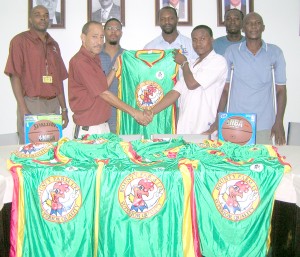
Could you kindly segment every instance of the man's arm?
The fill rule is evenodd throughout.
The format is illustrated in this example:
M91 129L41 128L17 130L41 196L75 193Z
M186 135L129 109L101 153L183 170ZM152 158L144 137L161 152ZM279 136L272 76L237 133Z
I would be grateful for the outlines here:
M107 80L108 88L110 87L113 81L116 76L116 73L118 69L119 65L119 62L117 57L116 60L111 70L107 76Z
M127 113L133 117L138 123L142 125L146 125L152 121L153 116L145 113L139 110L134 109L134 108L120 100L119 98L109 91L107 90L100 94L100 96L103 100L107 102L111 105Z
M227 103L228 99L229 87L229 83L227 82L224 87L223 90L218 107L216 116L215 121L212 125L211 123L210 129L204 132L203 134L211 134L218 129L218 114L219 112L223 112L225 109L226 104L229 104Z
M116 71L116 69L113 65L112 69L107 76L107 81L108 87L109 89L115 77Z
M62 87L62 93L58 95L58 100L61 108L61 112L63 124L63 128L66 128L69 122L67 108L66 109L66 104L64 90Z
M283 145L286 144L285 133L283 122L283 119L285 111L287 99L286 89L286 85L276 85L277 108L277 112L274 125L273 126L271 132L271 137L275 136L275 144L279 145Z
M196 80L193 75L190 69L189 64L186 57L177 50L174 50L173 53L175 62L180 65L183 72L183 77L186 85L189 90L193 90L201 86ZM195 66L197 64L196 62Z
M193 90L201 86L196 80L193 75L188 64L189 63L187 63L180 67L182 67L183 75L186 85L189 90Z
M151 110L153 114L156 114L163 110L172 104L176 102L180 95L180 93L175 90L171 90L162 98L160 102L155 105Z
M27 107L24 99L22 87L20 78L14 75L11 75L10 78L11 84L13 91L15 97L20 111L21 117L24 117L25 114L30 114L30 112ZM22 121L23 123L23 118Z

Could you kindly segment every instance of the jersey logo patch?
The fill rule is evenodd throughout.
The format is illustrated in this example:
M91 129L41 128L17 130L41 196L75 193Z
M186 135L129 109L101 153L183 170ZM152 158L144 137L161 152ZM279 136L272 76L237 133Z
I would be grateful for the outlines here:
M42 217L46 220L56 223L63 223L67 222L75 217L79 211L82 203L82 199L81 192L79 187L74 181L67 177L63 176L51 176L42 181L38 188L38 191L41 203Z
M149 108L154 106L162 99L164 94L163 93L162 87L157 83L153 81L144 81L137 86L135 96L136 94L136 100L137 104L140 109L149 109Z
M30 143L20 147L19 150L13 152L17 157L22 158L36 158L41 156L45 154L51 149L53 148L52 144L43 142L39 142L35 143Z
M93 145L103 144L108 142L108 140L104 138L99 138L95 139L90 139L92 140L88 139L82 140L78 140L79 143L86 144L95 144Z
M247 218L254 213L260 202L260 198L258 188L254 180L248 176L244 174L238 173L233 173L221 178L217 183L214 189L212 194L215 205L220 214L225 218L232 221L239 221Z
M118 197L121 208L132 218L141 220L144 219L149 218L155 215L160 211L164 204L166 197L165 188L163 184L159 178L151 173L147 172L135 172L125 177L120 186L118 192Z
M157 72L156 73L156 78L160 80L163 79L165 75L163 71L159 71Z
M262 172L264 168L264 165L262 164L254 164L250 166L250 170L254 171L255 172Z

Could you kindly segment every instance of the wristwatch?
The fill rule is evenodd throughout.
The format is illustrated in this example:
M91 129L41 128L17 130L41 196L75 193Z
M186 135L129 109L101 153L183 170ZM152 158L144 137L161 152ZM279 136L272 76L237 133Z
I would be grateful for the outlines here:
M182 69L187 62L188 64L188 61L186 60L184 61L183 62L180 66L181 66Z

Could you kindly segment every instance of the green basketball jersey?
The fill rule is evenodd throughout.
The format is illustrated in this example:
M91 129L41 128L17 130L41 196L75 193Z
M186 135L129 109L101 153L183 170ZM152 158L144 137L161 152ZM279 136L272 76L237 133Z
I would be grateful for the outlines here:
M172 50L144 50L132 51L124 51L120 58L119 87L119 98L134 108L142 110L150 109L162 99L164 95L172 89L176 81L176 76L178 72L178 65L174 62L173 57ZM175 119L176 117L175 104L170 106L158 114L154 116L153 120L148 126L141 126L128 114L118 110L117 115L117 134L141 134L145 136L145 138L149 138L151 134L166 134L175 133Z
M124 160L121 162L117 160L111 160L105 167L102 173L100 191L101 199L100 203L99 238L99 256L170 256L174 257L195 256L192 236L190 207L191 179L189 172L180 172L178 168L178 163L171 160L168 162L149 164L143 165Z
M275 190L280 182L286 167L271 149L263 145L249 146L244 147L228 143L226 143L221 146L216 148L202 148L193 156L200 162L194 172L195 181L194 185L196 206L201 245L201 249L204 256L216 257L223 256L233 257L252 256L262 257L266 256L269 245L268 240Z
M28 162L22 166L15 164L11 168L15 184L11 228L11 256L29 257L34 256L97 256L97 248L96 244L98 236L97 232L98 224L95 220L99 217L99 196L100 173L103 165L99 165L95 162L81 162L71 161L67 163L56 163L51 162L40 164L34 162L32 166Z

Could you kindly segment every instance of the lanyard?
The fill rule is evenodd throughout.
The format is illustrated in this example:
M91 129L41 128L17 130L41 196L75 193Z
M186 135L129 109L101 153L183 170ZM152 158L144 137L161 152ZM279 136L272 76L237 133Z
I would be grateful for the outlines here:
M49 67L47 57L47 52L48 48L47 43L47 37L43 45L44 49L45 59L45 70L46 74L43 76L42 77L43 83L47 84L51 84L53 83L53 79L51 75L49 77Z
M48 49L47 44L47 37L45 43L43 43L44 48L45 60L46 75L47 77L49 73L48 67L47 52L47 47Z

